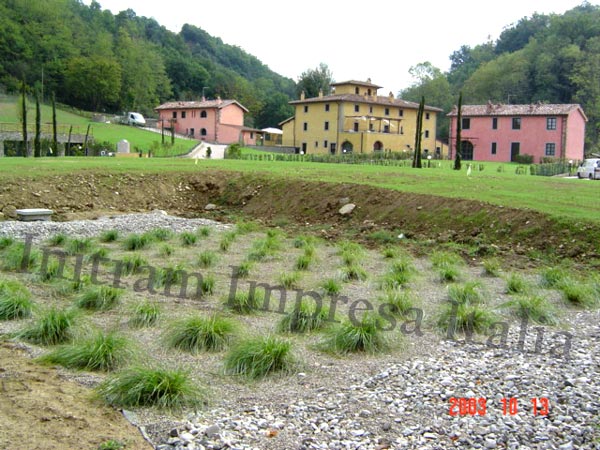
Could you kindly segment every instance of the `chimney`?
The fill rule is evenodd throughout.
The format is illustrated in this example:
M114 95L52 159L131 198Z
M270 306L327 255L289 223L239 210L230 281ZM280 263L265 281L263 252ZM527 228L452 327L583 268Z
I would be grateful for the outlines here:
M318 97L321 98L323 98L323 91L320 87L318 94Z
M221 104L222 102L222 100L220 96L221 95L217 95L217 96L216 100L217 104Z
M305 93L303 89L300 94L300 100L305 100Z
M394 95L392 91L390 91L389 94L389 98L392 102L395 99Z

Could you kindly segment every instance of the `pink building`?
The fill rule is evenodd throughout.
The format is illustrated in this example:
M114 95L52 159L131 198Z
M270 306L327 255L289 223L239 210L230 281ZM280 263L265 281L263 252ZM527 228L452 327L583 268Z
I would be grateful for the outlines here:
M218 97L214 100L210 100L178 102L168 102L155 108L159 115L158 128L170 129L174 126L175 132L197 139L220 144L228 144L240 142L245 143L251 143L250 135L255 133L244 127L244 114L249 111L236 100L222 100Z
M571 160L582 160L584 156L585 130L587 118L579 104L550 104L508 105L487 103L487 105L462 105L462 129L461 133L462 149L462 159L467 160L506 162L514 161L517 155L532 155L534 163L539 163L543 157ZM453 160L456 149L456 137L457 107L448 115L450 119L450 138L449 158Z

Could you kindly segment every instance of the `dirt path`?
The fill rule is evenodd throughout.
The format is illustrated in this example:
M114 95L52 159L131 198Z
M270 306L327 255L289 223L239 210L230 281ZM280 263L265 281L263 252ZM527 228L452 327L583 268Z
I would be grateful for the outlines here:
M0 415L2 419L0 429L0 449L23 449L34 450L97 449L101 444L111 440L125 444L124 448L144 450L153 448L142 437L138 429L127 422L120 412L100 404L93 400L90 390L73 382L63 379L55 369L34 363L26 351L11 343L0 341Z

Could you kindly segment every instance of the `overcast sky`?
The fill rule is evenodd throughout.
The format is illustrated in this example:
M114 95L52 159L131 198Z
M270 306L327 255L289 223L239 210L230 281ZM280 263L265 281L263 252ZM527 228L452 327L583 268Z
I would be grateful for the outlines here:
M394 94L413 83L408 68L427 60L444 71L449 70L449 56L463 44L474 46L490 39L495 40L505 27L535 13L562 13L582 3L582 0L464 0L442 1L381 0L370 2L331 0L302 0L293 2L269 0L223 0L219 1L161 0L97 0L103 8L115 13L131 8L139 16L151 17L172 31L179 32L183 24L188 23L199 27L228 44L239 46L278 73L296 81L301 73L310 68L315 68L322 62L329 66L335 81L371 79L373 83L384 86L379 95L387 95L391 90ZM88 6L92 0L83 0Z

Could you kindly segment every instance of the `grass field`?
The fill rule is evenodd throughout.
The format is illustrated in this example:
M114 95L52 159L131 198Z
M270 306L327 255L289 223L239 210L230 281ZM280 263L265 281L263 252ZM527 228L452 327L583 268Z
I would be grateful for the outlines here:
M360 165L264 161L224 160L198 160L197 165L194 160L161 158L141 159L98 158L66 158L62 159L48 158L38 159L6 158L0 161L0 172L4 180L14 176L42 177L47 175L71 173L78 171L91 171L120 173L196 172L220 170L260 175L275 178L290 178L337 183L357 183L406 192L435 195L451 198L462 198L487 202L507 207L526 208L542 212L555 217L562 217L600 222L600 182L570 178L540 177L515 174L514 166L506 164L507 169L500 173L496 170L499 164L486 163L483 171L476 171L468 178L465 169L459 172L451 170L448 163L440 168L421 169Z
M62 125L72 125L75 133L85 134L88 124L91 124L90 133L96 142L110 142L116 150L116 143L125 138L130 143L132 152L136 147L146 152L151 148L152 144L161 142L160 134L125 125L94 122L87 117L63 110L57 108L57 124ZM0 123L19 123L16 100L12 98L0 100ZM188 152L194 145L194 141L176 138L174 147L169 149L169 153L174 155ZM41 105L42 124L52 123L52 108L48 105ZM35 106L34 102L28 102L28 122L30 127L34 127L35 119ZM170 136L166 135L164 140L170 143Z

